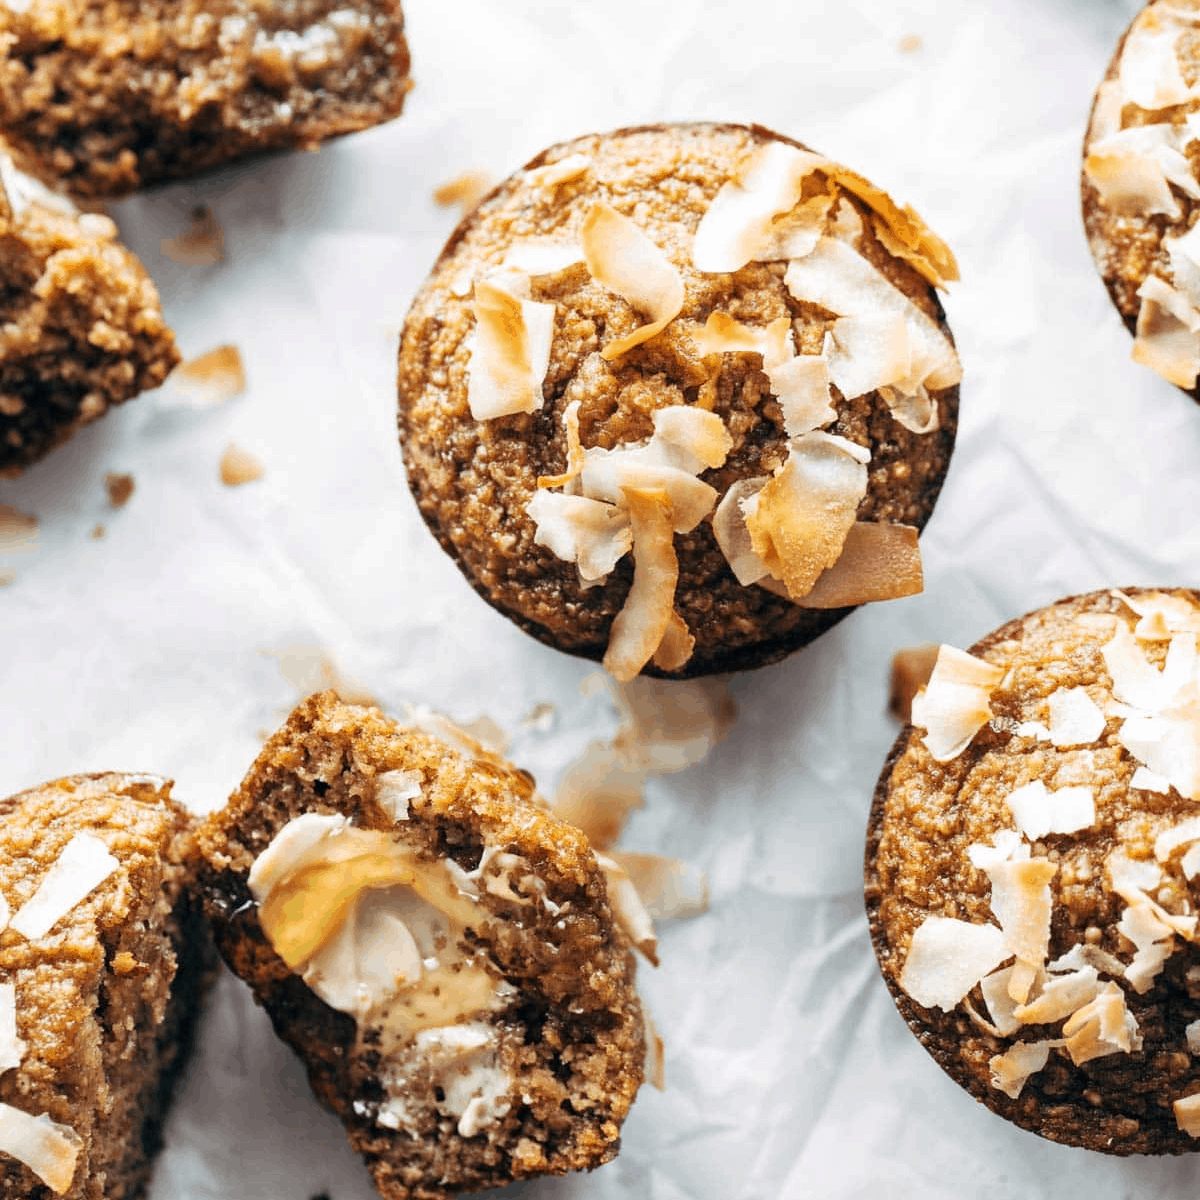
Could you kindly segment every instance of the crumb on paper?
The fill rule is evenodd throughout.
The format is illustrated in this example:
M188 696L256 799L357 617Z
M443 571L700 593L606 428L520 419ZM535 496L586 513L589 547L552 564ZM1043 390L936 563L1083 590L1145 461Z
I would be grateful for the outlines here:
M448 207L457 206L464 215L475 207L491 187L491 173L485 170L474 170L464 172L438 186L433 193L434 202L440 207Z
M553 725L557 710L555 704L548 702L541 702L534 705L526 715L522 718L520 723L523 728L532 729L538 732L548 732Z
M889 698L889 711L898 720L906 724L911 721L912 703L917 693L927 684L937 659L939 648L937 644L926 643L898 650L892 658Z
M31 515L22 512L11 505L0 504L0 554L23 553L38 549L37 537L39 528L37 519Z
M101 523L97 523L91 531L89 536L93 540L101 540L107 535L107 529L105 525Z
M224 452L220 461L219 474L222 483L230 487L238 486L258 480L264 476L265 468L261 461L251 453L231 442Z
M301 698L322 690L334 690L345 703L383 707L377 697L364 685L344 674L337 665L331 653L320 646L304 644L294 644L277 650L262 650L263 655L276 658L280 672Z
M181 265L211 265L223 261L223 230L212 210L206 205L198 205L191 211L189 227L182 234L160 241L161 251L165 257Z
M245 391L246 381L242 357L236 345L225 344L183 363L172 372L162 390L160 402L163 406L173 408L202 408L215 407L239 396Z
M113 509L121 509L126 505L134 493L135 489L135 480L132 474L124 473L108 472L104 478L104 484L110 504Z
M899 44L899 48L901 52L909 54L919 52L923 47L923 40L918 34L908 34L901 38Z

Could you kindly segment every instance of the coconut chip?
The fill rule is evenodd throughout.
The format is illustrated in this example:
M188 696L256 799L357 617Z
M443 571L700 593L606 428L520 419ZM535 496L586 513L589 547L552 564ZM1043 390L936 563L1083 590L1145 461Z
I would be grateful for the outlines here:
M1002 1054L994 1056L989 1060L990 1075L992 1086L1014 1099L1018 1098L1027 1080L1045 1067L1051 1049L1064 1044L1058 1040L1046 1040L1034 1042L1017 1042Z
M1051 740L1056 747L1061 748L1089 745L1099 740L1105 729L1106 721L1103 713L1082 686L1069 689L1058 689L1049 696L1049 731Z
M1077 971L1085 967L1093 967L1099 972L1117 978L1123 977L1126 965L1113 955L1097 946L1086 943L1079 943L1055 960L1047 965L1046 970L1052 974Z
M0 987L0 1074L20 1066L27 1048L26 1043L19 1037L16 1014L16 991L14 983L2 983Z
M464 214L471 211L491 188L492 175L488 170L476 169L461 173L435 188L432 197L438 207L456 207Z
M980 988L997 1036L1009 1036L1020 1028L1021 1023L1015 1015L1017 1004L1009 994L1010 983L1014 968L1010 966L985 976L980 983Z
M1188 389L1195 387L1200 365L1200 317L1186 296L1156 276L1150 275L1144 280L1137 293L1141 299L1132 354L1133 360L1151 369L1176 386Z
M657 948L658 944L652 917L643 903L633 882L625 868L618 862L604 853L596 852L595 858L605 875L609 899L616 920L633 943L653 965L658 966Z
M1200 1137L1200 1092L1195 1094L1173 1101L1173 1110L1178 1128L1193 1137Z
M1175 287L1186 296L1193 309L1200 308L1200 226L1194 226L1180 237L1163 237L1163 247L1167 251L1171 267L1171 275ZM1186 603L1175 598L1177 603Z
M582 251L578 243L548 238L534 238L517 241L506 251L501 263L501 273L514 272L536 278L557 274L584 261Z
M1122 989L1114 982L1109 981L1093 1000L1075 1012L1063 1026L1064 1046L1076 1066L1095 1058L1119 1052L1127 1053L1141 1049L1142 1043L1135 1017L1128 1011Z
M1132 907L1147 906L1162 924L1189 941L1194 938L1198 919L1195 915L1179 915L1171 913L1147 895L1147 890L1158 886L1162 878L1162 869L1154 862L1129 859L1123 852L1118 850L1109 855L1106 868L1112 891Z
M407 821L410 812L409 801L422 795L422 777L415 772L399 769L378 774L375 780L375 801L393 822Z
M928 685L913 701L912 723L926 730L925 743L935 761L944 762L954 759L969 745L976 733L986 725L992 715L989 701L991 693L1004 676L1004 670L953 647L943 644Z
M786 462L756 495L741 503L753 550L762 559L769 573L783 581L792 600L799 600L811 591L819 576L837 561L867 487L867 451L843 438L813 430L792 442Z
M1191 177L1189 161L1182 152L1180 135L1169 125L1144 125L1122 129L1090 144L1084 162L1084 174L1099 194L1100 203L1116 216L1142 216L1161 213L1174 220L1181 215L1179 204L1170 187L1172 183L1193 197L1198 196L1197 182Z
M681 860L647 853L613 851L611 856L627 873L651 917L655 919L684 918L696 916L709 910L709 885L707 875L693 868Z
M1142 766L1137 766L1130 782L1131 788L1153 792L1159 794L1168 794L1171 789L1170 781Z
M1057 872L1057 865L1045 859L1033 858L1027 861L1012 861L995 864L985 871L991 882L991 908L1004 934L1006 947L1018 960L1017 965L1040 970L1046 960L1049 946L1052 899L1049 884ZM1022 993L1015 976L1010 983L1010 996L1023 1003L1027 998L1028 990Z
M1131 904L1124 910L1116 929L1136 947L1136 953L1125 969L1125 977L1137 993L1142 994L1148 991L1175 948L1175 941L1173 929L1163 922L1148 904Z
M665 1090L664 1045L655 1025L649 1014L644 1000L642 1004L645 1031L646 1053L644 1068L644 1079L659 1091Z
M1014 1018L1022 1024L1050 1024L1065 1019L1096 997L1101 989L1098 973L1094 967L1086 966L1079 970L1047 979L1036 999L1025 1004L1016 1006L1013 1011Z
M225 344L179 365L171 374L159 395L158 403L161 408L183 408L204 409L218 406L241 395L247 386L241 353L235 345Z
M539 187L553 189L564 183L578 179L592 170L592 161L586 154L578 153L563 158L555 162L528 171L525 176L525 183L531 187Z
M927 643L915 646L903 648L894 654L891 662L888 710L898 720L906 724L911 720L912 702L917 693L927 685L937 659L939 648L937 644Z
M726 492L712 517L713 534L737 581L745 587L754 583L770 573L761 557L755 552L742 508L743 502L758 494L769 481L769 477L761 476L736 481Z
M10 927L29 940L41 939L68 913L119 868L119 863L101 839L85 833L77 833L67 844L46 873L35 892L12 917Z
M1015 819L1018 828L1026 838L1034 842L1050 833L1067 834L1089 827L1095 823L1095 805L1091 788L1082 786L1068 787L1050 791L1040 779L1013 790L1007 798L1006 802Z
M1189 1053L1195 1056L1200 1056L1200 1019L1189 1023L1185 1027L1185 1038Z
M534 544L546 547L559 558L576 564L584 583L597 582L605 578L617 563L632 548L633 540L628 511L609 503L580 496L538 490L525 509L537 526Z
M1156 859L1160 862L1166 862L1174 852L1181 847L1200 840L1200 817L1193 817L1165 830L1156 837L1154 847Z
M826 609L853 606L919 594L923 589L923 575L917 528L907 525L856 522L850 528L837 561L822 574L807 594L795 602L802 607Z
M219 464L219 476L222 483L229 487L239 486L256 481L265 475L265 466L254 454L231 442L226 447Z
M563 423L567 442L565 472L556 476L539 476L537 482L538 489L566 487L583 471L584 461L584 453L581 441L579 415L582 401L576 400L566 406L563 413Z
M630 487L623 489L633 541L634 579L624 605L613 621L603 665L619 682L632 679L652 657L662 641L672 617L674 593L678 578L678 565L673 542L674 517L673 504L664 489L643 490Z
M650 321L627 336L612 341L600 351L604 359L611 360L655 336L681 312L684 299L684 284L680 273L663 252L633 221L603 202L593 205L584 220L581 232L582 249L589 272L598 283L621 296L636 310L650 317Z
M652 658L653 665L661 670L670 672L679 670L689 661L694 650L695 639L684 620L674 608L671 613L661 641Z
M999 830L993 836L992 845L975 843L968 846L967 855L970 862L979 870L986 872L992 867L1001 863L1013 861L1029 861L1031 852L1028 845L1023 842L1020 834L1014 830Z
M14 1158L27 1167L53 1191L59 1195L66 1193L71 1187L79 1154L83 1147L82 1139L70 1127L55 1123L45 1113L36 1117L5 1103L0 1103L0 1153Z
M1166 706L1156 715L1126 719L1117 734L1118 741L1136 758L1149 767L1154 774L1167 779L1180 794L1192 800L1200 800L1200 695L1193 686L1180 702Z
M927 917L915 931L899 982L901 989L921 1006L950 1011L988 974L1005 958L1011 954L1003 932L994 925L975 925L955 918Z
M1140 641L1170 641L1170 635L1176 632L1200 632L1200 610L1189 599L1160 592L1132 596L1114 589L1111 594L1123 603L1140 618L1134 630L1134 637ZM1200 234L1200 224L1193 231Z
M1180 69L1176 48L1180 31L1163 20L1152 5L1135 19L1125 40L1118 69L1118 79L1125 99L1143 109L1153 111L1186 103L1194 95L1184 79Z
M475 282L472 308L477 322L470 338L468 392L468 404L474 420L488 420L503 416L539 411L544 404L543 383L548 369L554 328L555 305L529 300L529 279L515 272Z

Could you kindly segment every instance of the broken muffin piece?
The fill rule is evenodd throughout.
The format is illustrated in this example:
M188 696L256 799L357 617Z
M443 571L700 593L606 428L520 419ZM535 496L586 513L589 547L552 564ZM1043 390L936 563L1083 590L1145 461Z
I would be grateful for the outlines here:
M399 0L293 0L286 4L249 0L102 0L28 0L20 5L0 6L0 131L19 165L51 186L83 198L115 198L164 180L185 177L252 155L279 149L316 149L325 140L375 125L399 115L409 87L409 60Z
M0 1196L4 1200L55 1195L80 1200L143 1195L174 1083L188 1057L199 1000L216 959L190 884L191 817L170 796L170 782L153 776L110 773L62 779L0 801Z
M201 887L221 952L268 1012L278 1033L303 1057L317 1097L337 1114L387 1200L438 1198L605 1163L617 1153L620 1128L644 1075L645 1035L629 936L620 927L595 855L583 836L536 805L531 778L468 739L446 740L325 692L304 701L266 746L226 808L208 819L198 837Z
M179 359L174 337L164 319L157 291L137 258L117 241L117 226L105 215L76 212L68 202L47 193L31 180L18 178L5 161L0 163L0 320L0 478L15 476L113 407L163 383Z

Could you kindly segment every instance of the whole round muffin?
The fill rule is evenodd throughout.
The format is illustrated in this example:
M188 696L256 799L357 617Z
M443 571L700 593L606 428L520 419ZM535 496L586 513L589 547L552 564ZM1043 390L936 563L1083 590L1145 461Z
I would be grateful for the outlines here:
M1085 139L1082 178L1083 217L1090 250L1114 304L1134 338L1133 358L1200 400L1200 233L1195 228L1200 208L1200 0L1151 0L1123 34L1095 98Z
M957 424L959 365L934 286L958 277L952 255L909 208L900 208L863 178L757 125L655 125L584 137L548 149L500 185L457 228L411 307L399 349L399 426L410 486L431 531L484 599L545 644L603 662L618 679L647 674L692 676L768 664L805 645L860 603L921 589L916 533L929 518L948 465Z
M1196 952L1196 877L1200 872L1200 676L1196 653L1200 600L1198 592L1131 589L1069 598L1009 623L964 652L943 646L926 689L914 701L913 720L894 745L876 790L868 830L865 871L868 924L883 976L909 1028L948 1074L996 1113L1048 1139L1114 1154L1179 1153L1195 1149L1200 1135L1200 957Z
M633 943L653 955L652 922L578 832L536 804L532 778L444 722L402 726L375 709L345 704L329 691L302 702L268 743L225 808L209 817L198 832L198 883L219 949L232 970L250 985L280 1035L302 1057L317 1098L338 1116L385 1200L438 1200L542 1175L594 1168L617 1155L621 1125L642 1082L647 1058L647 1027L634 985Z

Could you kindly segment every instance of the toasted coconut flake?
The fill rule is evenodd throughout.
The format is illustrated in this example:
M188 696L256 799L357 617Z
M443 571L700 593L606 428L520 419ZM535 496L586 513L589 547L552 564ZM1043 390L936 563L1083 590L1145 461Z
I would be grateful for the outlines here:
M896 719L906 724L911 720L912 702L920 690L927 686L939 652L938 644L927 643L921 645L903 648L893 655L891 666L889 690L889 710Z
M1034 1042L1017 1042L1003 1053L989 1059L991 1085L1015 1100L1019 1097L1027 1080L1045 1067L1051 1049L1062 1044L1059 1040L1045 1040Z
M1136 758L1156 774L1168 780L1180 794L1192 800L1200 800L1200 696L1193 687L1181 702L1164 707L1157 716L1127 718L1117 733L1117 740Z
M1020 961L1039 968L1045 963L1049 945L1052 899L1049 884L1059 869L1056 864L1045 859L1033 858L1028 861L1011 861L993 865L986 872L992 884L991 907L1004 933L1006 946Z
M1178 147L1178 137L1170 125L1133 126L1115 132L1089 146L1084 163L1084 173L1098 193L1102 205L1116 216L1142 216L1161 213L1175 220L1181 215L1180 207L1170 188L1172 182L1192 195L1197 185L1190 179L1188 161Z
M643 903L633 882L625 868L618 862L604 853L596 852L596 861L604 873L614 917L633 943L653 965L658 966L657 948L658 944L652 917Z
M1111 980L1092 1001L1074 1013L1063 1026L1065 1048L1076 1066L1095 1058L1119 1052L1127 1053L1140 1049L1142 1044L1136 1019L1127 1009L1123 990Z
M16 1015L16 991L14 983L2 983L0 987L0 1074L20 1066L27 1048L26 1044L19 1036Z
M1118 978L1123 976L1126 965L1113 955L1097 946L1085 943L1081 943L1074 946L1062 956L1047 965L1047 971L1051 973L1061 973L1080 970L1085 967L1094 967L1098 972Z
M661 249L631 220L601 201L592 207L585 218L581 231L582 250L589 272L601 285L618 294L640 313L650 316L650 321L625 337L616 339L601 349L603 359L611 360L657 335L683 309L684 285L680 273Z
M898 598L920 593L923 589L923 574L916 527L902 525L856 522L849 530L838 560L819 577L811 590L797 602L804 608L839 608Z
M783 581L792 600L799 600L811 591L819 576L838 560L867 486L867 472L861 448L841 438L815 430L793 441L786 462L759 492L741 504L753 547L772 575Z
M769 573L765 564L755 551L742 509L742 502L758 494L770 478L762 476L737 481L728 489L713 515L712 522L714 536L733 573L741 585L747 586L760 580Z
M1153 111L1185 103L1191 98L1192 94L1182 75L1176 51L1179 30L1166 23L1151 9L1136 19L1125 42L1118 68L1118 79L1126 100L1141 108Z
M1185 1027L1185 1037L1189 1053L1195 1056L1200 1056L1200 1019L1189 1023Z
M1051 741L1051 734L1049 728L1040 722L1032 721L1024 721L1016 724L1012 730L1013 736L1031 738L1041 741Z
M0 896L0 932L7 928L9 924L11 916L11 910L9 904L1 894Z
M1102 655L1112 680L1114 697L1140 710L1155 712L1161 709L1170 698L1165 687L1163 674L1149 662L1127 626L1123 622L1118 625L1113 638L1102 647Z
M1168 794L1171 788L1170 781L1142 766L1138 766L1135 771L1130 782L1131 788L1154 792L1160 794Z
M647 910L654 919L687 918L707 912L709 907L709 885L707 875L678 859L661 856L656 854L614 851L610 856L623 867L636 888Z
M1043 974L1042 968L1035 964L1018 959L1013 966L1009 982L1009 996L1015 1003L1022 1004L1027 1002L1035 986L1039 984Z
M984 1000L998 1036L1009 1036L1020 1028L1021 1023L1015 1015L1017 1004L1012 999L1008 991L1013 970L1011 965L982 978L980 985Z
M1156 859L1160 862L1166 862L1174 852L1181 847L1200 840L1200 817L1193 817L1169 828L1157 836L1154 847Z
M525 177L525 182L532 187L542 187L553 189L564 183L573 181L590 172L593 166L592 160L586 154L578 153L563 158L553 163L529 171Z
M1048 791L1042 781L1036 780L1013 791L1007 798L1007 804L1022 834L1033 842L1051 833L1061 834L1072 833L1091 826L1095 821L1095 806L1091 787L1077 786Z
M1125 101L1124 90L1118 80L1105 80L1097 90L1091 118L1087 133L1086 141L1088 145L1120 130Z
M418 773L401 769L380 773L375 780L375 800L393 822L407 821L410 811L408 802L422 795L422 778Z
M1200 845L1194 845L1186 852L1181 860L1181 868L1186 879L1193 880L1200 872Z
M0 1102L0 1153L14 1158L27 1167L55 1193L61 1196L70 1189L83 1142L71 1127L54 1123L46 1114L35 1116L7 1104Z
M226 447L219 464L219 478L224 485L230 487L240 486L261 479L265 473L265 466L258 457L232 442Z
M544 404L543 384L549 364L556 306L527 299L518 293L529 286L524 276L511 275L492 280L476 280L472 308L477 322L470 340L470 364L468 384L468 404L474 420L487 420L502 416L539 411Z
M652 659L655 666L664 671L675 671L681 669L689 660L695 647L695 640L686 623L677 611L673 610L662 639Z
M672 618L674 594L678 578L678 564L673 543L674 515L672 504L665 489L643 490L631 487L623 489L633 540L634 578L624 606L614 619L603 665L617 680L626 681L636 676L657 650Z
M877 361L898 364L907 353L909 371L904 377L890 369L881 373L879 386L889 389L881 393L895 415L909 427L920 417L922 425L929 425L927 388L939 389L952 386L961 380L961 367L952 343L939 327L880 272L850 246L826 236L807 257L789 262L784 284L796 299L816 304L840 318L856 318L864 322L875 322L880 335L888 337L887 355ZM831 374L837 383L839 370L850 370L844 353L837 366L831 363ZM903 325L904 352L899 349L899 325L888 319L899 318ZM844 376L848 387L855 388L862 381L851 375ZM915 401L924 401L920 412L912 411Z
M703 470L723 466L733 445L732 438L718 414L698 408L682 405L673 405L655 411L653 419L655 433L648 448L660 457L665 464L696 475Z
M1163 237L1163 245L1169 256L1172 280L1176 288L1186 296L1193 309L1200 308L1200 226L1194 226L1179 238ZM1177 598L1166 597L1176 603L1188 603Z
M585 497L538 490L525 509L537 527L534 540L536 545L544 546L562 560L576 563L582 580L586 582L602 580L632 547L633 539L628 512L611 504Z
M491 188L492 175L489 171L482 169L464 171L436 187L432 195L435 204L440 207L456 207L464 214L471 211Z
M642 1005L645 1029L646 1055L644 1069L644 1079L661 1092L665 1089L664 1044L648 1011L644 1001Z
M901 989L923 1007L951 1010L1010 953L1003 932L994 925L976 925L953 918L927 917L916 930L899 981Z
M1068 974L1062 974L1047 980L1037 998L1026 1004L1017 1006L1014 1010L1014 1016L1021 1024L1050 1024L1065 1019L1096 997L1101 989L1098 973L1094 967L1087 966Z
M1134 635L1137 640L1169 641L1171 634L1178 632L1200 632L1200 609L1186 598L1160 592L1131 596L1114 589L1111 594L1122 602L1141 619L1135 628ZM1200 232L1200 224L1193 231ZM1167 633L1160 633L1164 625Z
M28 940L37 940L44 936L66 915L119 868L119 863L100 839L87 833L77 833L67 844L45 875L34 893L11 918L10 926Z
M584 262L582 248L575 242L569 242L548 238L528 238L514 243L506 252L501 265L502 272L513 272L533 278L556 274Z
M734 272L753 260L761 259L773 240L772 227L775 218L794 209L800 200L804 179L827 161L821 156L775 140L755 149L744 162L737 176L721 187L698 226L693 245L692 260L697 270L704 272Z
M1200 1092L1195 1094L1173 1101L1173 1110L1178 1128L1192 1137L1200 1137Z
M552 806L558 816L581 829L595 848L608 849L616 843L631 813L644 805L643 789L647 775L646 766L635 761L608 742L596 740L589 743L582 755L568 766L558 784Z
M912 348L908 335L908 327L903 312L890 311L863 316L842 317L835 321L825 343L824 356L828 363L831 380L847 398L852 398L905 381L912 371Z
M163 408L185 408L204 409L218 406L241 395L246 390L246 379L242 357L236 345L225 344L181 364L170 375L159 397L159 406Z
M1081 686L1069 689L1058 689L1049 696L1049 729L1052 743L1059 748L1089 745L1099 740L1105 729L1106 721L1103 713Z
M1002 669L948 645L942 645L929 684L913 701L913 724L926 730L925 743L936 762L947 762L957 757L992 717L989 700L992 691L1005 675Z
M1125 977L1137 993L1143 994L1151 988L1155 979L1176 947L1172 929L1162 921L1148 904L1132 904L1124 910L1117 926L1118 931L1135 945L1136 951L1133 960L1126 966Z
M1157 888L1163 879L1162 869L1154 862L1147 860L1131 859L1121 850L1117 850L1107 858L1106 867L1112 890L1118 894L1127 892L1140 893L1145 890Z
M344 673L331 653L323 647L305 644L292 644L277 650L263 650L264 655L275 658L281 675L301 698L318 691L334 690L345 703L382 707L380 700L366 685Z
M1200 366L1200 314L1193 309L1187 297L1155 276L1149 276L1137 291L1141 299L1132 354L1133 360L1151 369L1176 386L1189 389L1195 386Z
M993 836L992 844L975 843L969 846L967 851L968 859L977 869L986 872L992 867L1000 863L1012 861L1028 861L1030 857L1030 849L1022 840L1021 835L1014 830L999 830Z
M541 489L566 487L582 472L585 460L584 452L581 442L579 416L581 401L576 400L567 405L563 413L563 421L567 442L565 472L556 476L538 476L537 487Z

